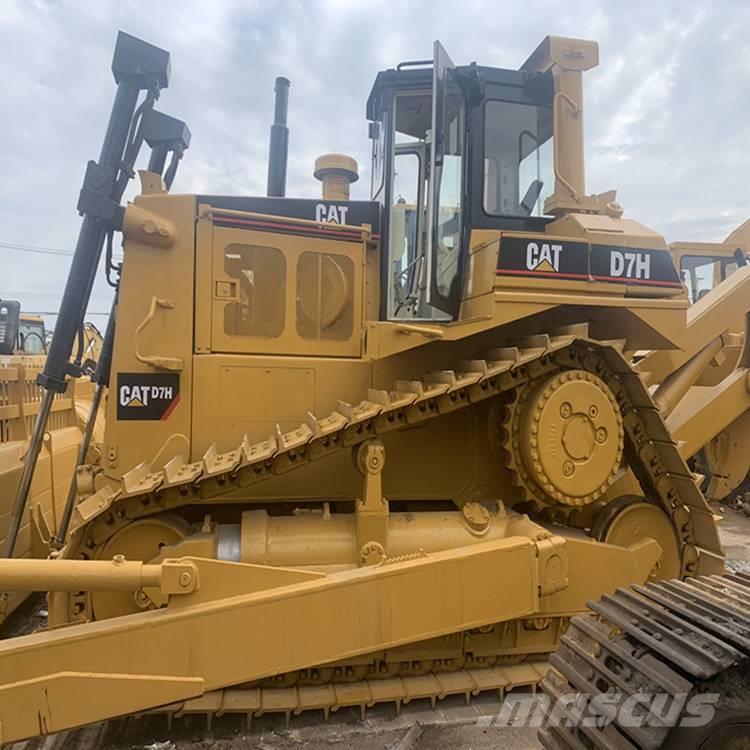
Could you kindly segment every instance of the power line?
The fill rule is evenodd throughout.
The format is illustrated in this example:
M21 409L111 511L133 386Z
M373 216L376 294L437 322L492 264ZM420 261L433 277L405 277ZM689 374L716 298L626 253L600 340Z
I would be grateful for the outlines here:
M73 255L73 252L57 248L37 247L39 246L17 244L15 243L0 242L0 248L21 252L40 254L63 256L69 257Z
M46 311L28 310L24 307L21 312L36 315L43 315L58 316L60 311ZM108 317L110 314L110 312L92 312L86 311L86 316L104 316Z

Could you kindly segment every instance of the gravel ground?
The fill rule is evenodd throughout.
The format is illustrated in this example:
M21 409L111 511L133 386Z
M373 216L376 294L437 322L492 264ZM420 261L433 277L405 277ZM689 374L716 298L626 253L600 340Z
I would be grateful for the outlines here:
M427 702L409 704L397 718L392 708L380 705L368 711L365 721L360 720L358 711L342 710L333 714L327 724L315 713L294 718L288 729L281 718L272 716L255 719L249 732L239 717L216 718L208 731L204 719L195 716L176 722L168 731L163 717L113 722L58 736L57 744L23 748L23 750L59 750L127 750L253 750L351 750L487 750L508 747L525 750L539 747L534 729L500 728L492 724L499 710L498 699L482 694L467 707L461 698L448 698L433 711Z
M728 566L739 571L750 573L750 517L739 511L719 505L723 518L719 525L720 536L728 559Z
M521 750L537 750L541 747L536 738L536 730L504 727L495 724L501 706L494 694L482 694L467 707L461 698L455 696L442 701L433 711L427 701L416 701L404 707L398 717L392 707L381 705L369 710L365 720L361 722L357 709L346 709L333 713L326 724L315 712L292 718L291 727L286 727L283 717L272 715L256 719L250 729L236 715L214 720L211 728L207 729L205 719L195 716L175 722L171 730L167 729L164 717L153 716L142 719L111 722L70 733L64 733L39 742L19 743L13 750L197 750L348 750L484 750L506 747ZM719 528L731 568L750 572L750 518L741 512L719 506L715 509L724 516ZM46 614L44 597L38 596L28 600L0 630L0 638L6 638L43 626Z

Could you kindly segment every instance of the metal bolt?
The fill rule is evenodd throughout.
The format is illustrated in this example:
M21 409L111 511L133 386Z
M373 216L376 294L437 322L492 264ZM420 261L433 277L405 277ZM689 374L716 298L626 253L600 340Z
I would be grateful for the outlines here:
M560 413L563 418L567 418L571 416L572 412L572 407L570 403L564 402L560 408Z
M191 584L192 580L192 576L189 572L185 571L179 575L179 583L181 587L187 588Z
M566 477L572 476L574 472L574 465L571 461L567 460L563 464L563 472Z
M377 565L385 560L386 556L385 550L380 543L371 541L367 543L361 548L359 562L361 566Z
M606 429L603 426L597 429L595 435L595 439L597 443L602 444L606 442L608 434Z
M599 412L598 407L595 405L591 405L589 409L589 415L592 419L597 417Z
M488 510L484 506L477 502L467 502L462 509L462 513L467 524L475 531L483 531L487 529L490 521L490 515Z
M140 590L135 593L135 599L136 603L140 608L144 609L149 606L150 600L143 590Z
M113 556L112 562L116 565L120 565L124 564L125 560L125 556L121 554L120 554Z

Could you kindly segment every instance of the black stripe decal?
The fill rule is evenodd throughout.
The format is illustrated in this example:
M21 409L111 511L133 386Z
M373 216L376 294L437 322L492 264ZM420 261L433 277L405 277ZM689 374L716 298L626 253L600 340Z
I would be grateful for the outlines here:
M220 227L263 231L281 234L313 237L348 242L361 242L364 236L358 232L344 230L330 229L323 227L311 227L257 219L245 219L218 215L214 215L213 220L215 225ZM379 235L375 234L372 239L379 239Z
M592 281L679 289L682 285L670 251L665 249L637 248L552 239L545 236L533 237L510 237L502 238L500 245L496 273L501 275Z

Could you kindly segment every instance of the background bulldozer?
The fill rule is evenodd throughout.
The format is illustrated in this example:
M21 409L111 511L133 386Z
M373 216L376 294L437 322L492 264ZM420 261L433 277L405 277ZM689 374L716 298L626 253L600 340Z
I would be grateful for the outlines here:
M278 78L267 197L181 195L168 192L190 135L184 123L153 109L158 93L168 85L169 57L164 51L121 33L112 65L118 91L100 158L88 164L78 208L84 219L53 340L38 382L44 392L12 513L17 526L23 516L46 421L71 374L70 355L103 247L118 230L124 236L124 259L104 348L112 362L96 388L109 388L97 463L81 462L60 553L46 561L2 560L0 591L49 591L49 631L0 643L0 739L7 741L133 712L292 713L465 694L539 683L566 627L587 602L634 583L662 598L657 607L642 591L608 606L612 624L637 646L554 657L566 680L599 673L589 690L639 691L644 682L623 677L652 662L653 637L639 640L642 623L696 644L675 667L690 690L741 667L747 657L748 587L742 576L726 576L715 520L690 463L709 442L743 418L750 404L744 321L750 305L750 273L741 250L736 271L691 305L671 249L659 234L624 216L613 192L588 196L584 188L582 73L599 62L596 43L548 36L518 70L454 65L438 43L432 63L408 62L378 74L366 107L373 155L371 201L348 200L357 165L339 154L319 158L314 171L324 184L321 201L285 198L287 80ZM142 144L152 147L138 198L123 208L122 196ZM578 739L548 731L550 747ZM706 610L722 606L724 620L706 618ZM4 551L10 559L17 539L10 532ZM708 642L715 659L699 661Z
M43 368L47 344L47 334L43 320L40 316L22 312L20 302L0 299L0 545L5 541L8 531L13 503L22 469L26 445L33 428L42 391L34 381ZM91 410L94 388L89 377L82 376L70 380L65 391L58 396L47 424L45 440L29 496L28 511L23 524L18 530L18 541L15 552L18 557L46 558L50 553L49 541L55 535L70 489L71 481ZM101 336L94 326L87 323L82 329L80 359L87 369L93 369L101 350ZM0 611L0 622L23 600L23 592L15 592L6 598ZM95 441L100 441L103 435L101 418L94 432Z
M750 222L745 222L727 236L723 243L674 243L670 245L676 264L680 270L690 303L698 303L711 290L744 265L750 253ZM746 411L710 440L694 458L693 466L706 477L702 489L710 500L724 500L743 487L750 468L750 455L745 449L750 423L750 416ZM746 319L741 306L729 306L724 348L719 359L698 378L690 398L701 398L702 389L717 386L736 365L742 351ZM657 373L649 373L652 378Z

